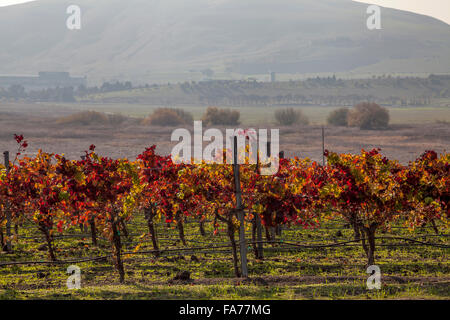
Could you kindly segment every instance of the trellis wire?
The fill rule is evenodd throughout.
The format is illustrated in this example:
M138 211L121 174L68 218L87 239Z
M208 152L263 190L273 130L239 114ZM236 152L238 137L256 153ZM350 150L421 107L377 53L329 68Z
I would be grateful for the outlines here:
M258 243L271 244L280 244L286 246L290 246L290 248L265 248L264 250L270 249L273 251L284 249L315 249L322 248L345 247L352 243L355 245L363 240L369 240L367 239L356 239L354 240L349 240L342 242L338 242L327 244L317 245L303 244L284 241L250 241L246 243L250 245ZM175 252L187 254L196 253L204 253L206 250L214 253L218 253L221 251L215 249L231 248L231 244L224 245L211 247L211 246L185 248L162 249L158 250L130 251L122 252L123 256L146 254L154 254L158 253L161 255L168 252ZM113 257L113 254L96 257L90 257L74 260L48 261L16 261L0 263L0 267L14 265L25 265L42 264L55 265L79 263L103 260ZM403 237L377 237L376 240L400 240L412 242L417 246L428 246L445 249L450 248L450 245L431 243L425 242ZM404 245L406 244L379 244L379 246L395 246Z

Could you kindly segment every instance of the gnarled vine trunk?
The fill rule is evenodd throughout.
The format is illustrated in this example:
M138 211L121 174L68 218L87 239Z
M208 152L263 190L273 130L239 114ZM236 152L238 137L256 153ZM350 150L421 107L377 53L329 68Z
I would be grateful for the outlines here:
M263 249L262 236L262 227L261 220L259 216L260 215L255 214L255 216L252 222L252 238L253 248L256 260L257 259L263 259L264 257Z
M3 230L0 226L0 244L1 248L3 251L7 251L7 250L4 237Z
M375 235L377 227L377 225L376 224L372 224L369 228L365 227L363 227L364 232L368 242L367 248L365 248L368 260L368 266L374 265L375 263L375 256L374 258L376 246L375 243Z
M431 223L434 231L436 235L439 235L439 231L436 225L434 220L431 220Z
M355 241L357 241L361 240L361 233L359 229L359 226L355 223L352 224L354 231L354 237Z
M259 255L257 246L256 233L257 229L256 222L256 215L252 222L252 245L255 257L257 260L259 257Z
M97 244L96 228L95 221L94 219L90 219L89 221L91 233L91 238L92 244L96 246Z
M202 237L205 237L206 235L206 233L204 227L204 221L200 221L199 224L199 230Z
M269 242L273 241L272 240L271 234L269 228L270 227L265 227L265 232L266 240Z
M361 226L359 226L356 222L352 223L352 224L354 231L354 237L355 241L361 241L362 246L367 257L368 255L369 257L369 250L368 246L366 242L366 236Z
M39 227L40 231L44 234L47 244L49 256L52 262L53 261L57 261L53 246L53 238L48 229L48 227L43 224L40 224Z
M227 231L230 241L232 249L233 261L234 272L236 277L240 279L241 275L239 268L239 263L237 251L237 247L235 239L235 233L236 229L234 225L233 224L232 216L233 212L230 212L228 218L226 219L222 217L216 212L215 214L215 218L227 224Z
M180 211L178 211L175 218L177 222L177 227L179 232L179 236L184 246L188 245L186 243L184 232L183 220Z
M116 268L119 273L119 279L120 283L123 283L125 278L125 273L122 259L121 254L122 247L120 235L119 230L119 223L116 219L112 219L112 221L110 221L112 229L113 245L113 255L114 261Z
M232 248L233 258L233 262L235 275L237 278L241 277L241 273L240 273L238 264L239 264L238 256L237 251L237 247L235 239L235 228L233 224L231 218L227 223L228 232L228 236L229 236Z
M275 239L276 241L275 232L275 227L270 227L266 226L265 229L266 237L267 241L271 243L272 247L274 247L276 246Z
M119 218L119 223L122 230L123 231L123 235L127 238L129 238L129 233L124 220L123 218Z
M153 220L155 216L155 214L152 208L147 206L144 210L144 214L147 221L147 225L149 230L152 241L154 252L155 257L158 257L160 254L159 248L157 240L157 236L156 231L154 226L154 222Z

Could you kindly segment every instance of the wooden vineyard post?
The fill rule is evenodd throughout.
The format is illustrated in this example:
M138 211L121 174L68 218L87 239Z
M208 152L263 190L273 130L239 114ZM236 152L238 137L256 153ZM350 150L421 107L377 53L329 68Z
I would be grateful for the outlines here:
M277 225L276 227L275 234L278 236L282 236L282 227L281 225ZM284 151L280 151L279 154L279 160L284 159Z
M236 209L238 214L238 218L240 223L239 232L240 255L241 261L241 269L242 277L248 278L247 253L247 245L245 237L244 212L242 206L242 198L240 182L240 173L238 161L237 136L234 136L234 157L233 168L235 184L236 202Z
M7 240L6 244L7 252L10 253L12 252L11 237L11 213L8 202L6 205L6 221L7 219L6 226L6 234ZM9 155L9 151L5 151L4 154L4 159L5 167L8 174L10 170Z
M255 214L256 233L257 239L257 243L256 245L257 249L257 253L256 255L257 259L263 259L264 257L263 250L264 250L263 246L262 233L262 228L261 219L259 215L260 214ZM257 157L256 172L259 173L259 144L257 144Z
M97 245L97 242L95 234L95 221L90 220L91 232L91 237L93 245ZM80 230L81 232L86 233L88 232L88 229L86 225L82 223L81 225L80 223ZM82 161L86 160L86 156L85 155L81 155L80 157Z
M272 239L273 240L275 240L275 236L277 235L277 227L270 227L270 231ZM271 154L271 142L269 141L267 141L267 156L269 159L272 155Z

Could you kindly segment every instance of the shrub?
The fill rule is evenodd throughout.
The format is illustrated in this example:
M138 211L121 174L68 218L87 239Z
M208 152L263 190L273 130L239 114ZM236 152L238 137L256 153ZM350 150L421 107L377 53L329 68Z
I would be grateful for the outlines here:
M193 121L193 117L191 113L189 113L182 109L176 108L177 109L173 109L177 114L180 117L188 124L192 124L194 120Z
M108 114L100 112L94 111L84 111L74 114L60 118L56 121L57 124L72 125L117 125L127 120L128 118L122 115L118 114Z
M215 107L208 107L202 119L206 125L239 125L240 112L236 110L222 109Z
M307 125L309 122L308 118L305 116L301 110L295 110L292 108L288 108L286 109L276 110L275 113L275 118L277 123L281 125L286 125L288 126L296 124Z
M329 115L327 119L327 123L330 125L337 126L347 126L348 124L348 119L347 121L349 109L347 108L339 108L339 109L332 111Z
M359 127L362 129L371 129L386 128L389 123L389 113L387 109L382 107L375 103L364 102L356 105L353 109L349 111L347 121L348 119L348 125L354 127Z
M165 126L175 126L187 124L192 123L193 119L192 115L188 113L181 109L159 108L154 111L152 115L151 115L143 121L143 124L147 124Z

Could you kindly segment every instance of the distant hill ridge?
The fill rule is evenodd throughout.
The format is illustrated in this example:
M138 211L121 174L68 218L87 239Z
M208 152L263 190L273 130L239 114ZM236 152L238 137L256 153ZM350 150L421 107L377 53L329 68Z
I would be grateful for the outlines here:
M98 0L77 0L82 10L82 29L76 32L66 29L66 8L74 2L63 0L42 0L21 5L0 8L0 74L34 74L41 70L57 70L88 76L89 81L103 81L113 79L149 82L195 80L195 73L189 72L210 69L217 75L262 74L272 71L280 73L359 72L450 72L450 27L437 19L392 9L382 8L382 30L369 31L366 27L367 5L346 0Z

